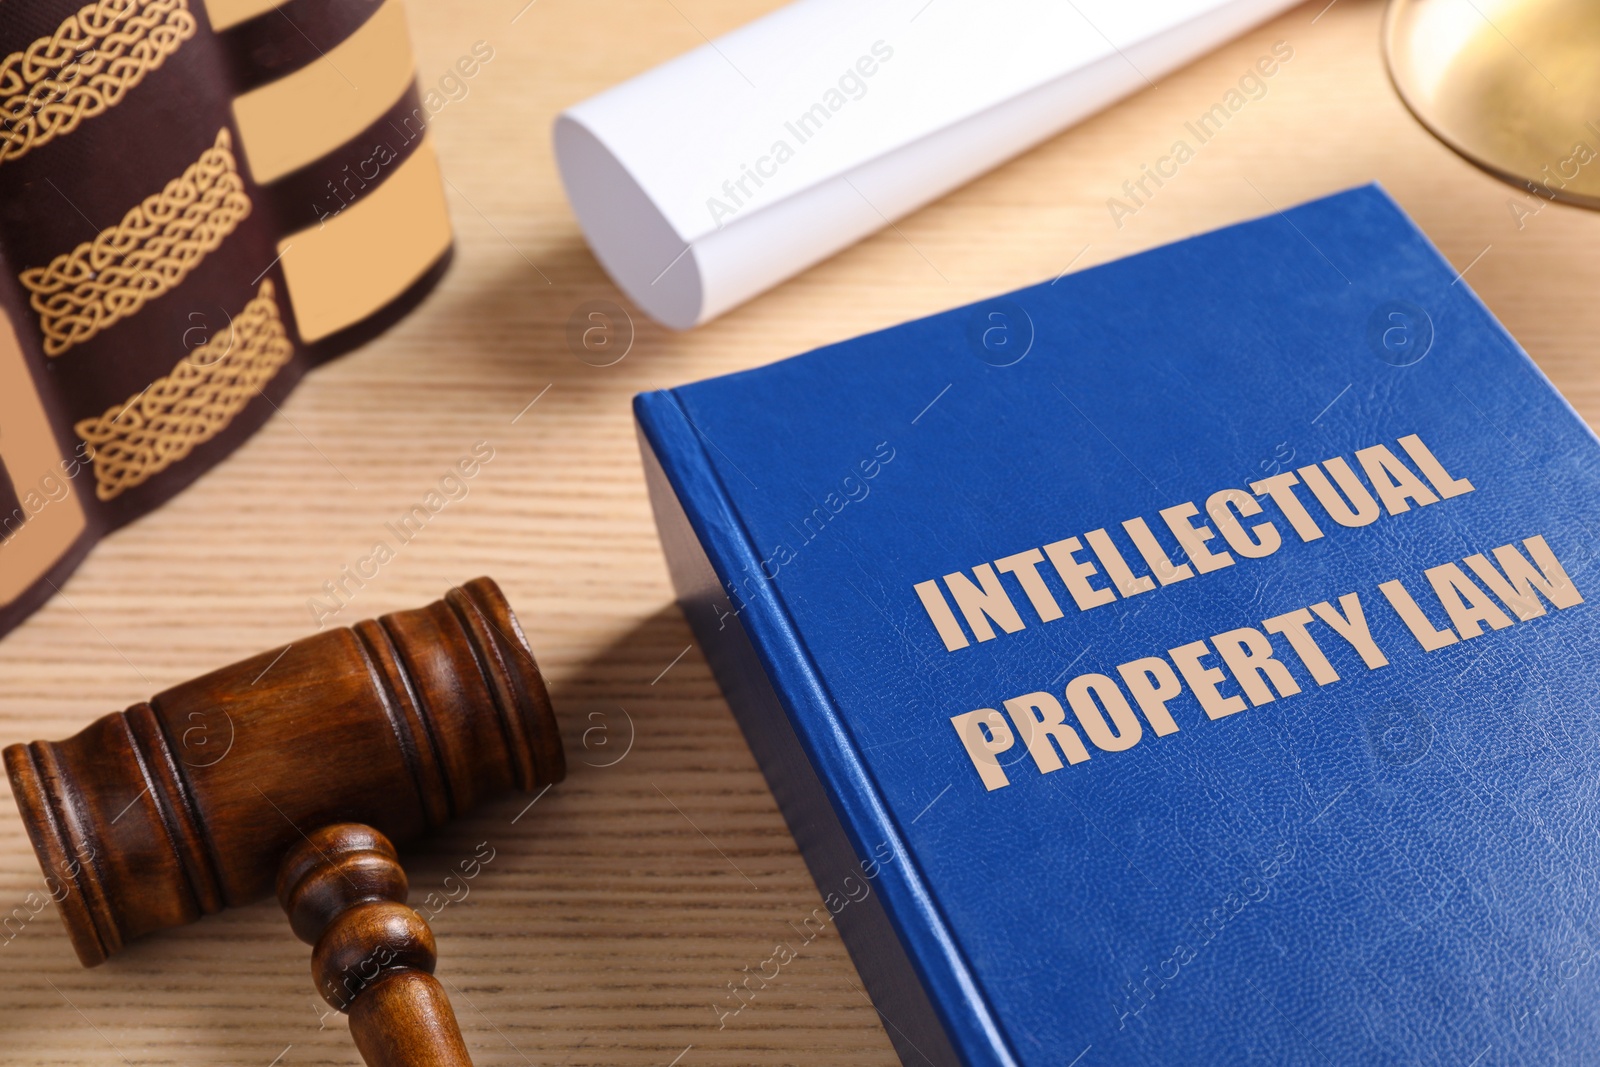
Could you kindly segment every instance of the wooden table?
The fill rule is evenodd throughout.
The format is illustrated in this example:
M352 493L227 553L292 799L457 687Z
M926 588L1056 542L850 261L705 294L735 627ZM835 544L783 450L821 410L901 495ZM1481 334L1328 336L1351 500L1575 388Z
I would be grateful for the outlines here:
M66 736L96 716L243 655L290 642L314 627L308 602L481 440L495 458L336 618L342 623L431 600L457 581L488 572L505 587L551 680L574 770L524 815L525 798L494 804L410 850L413 901L445 891L444 877L486 841L496 857L434 921L444 977L478 1065L893 1064L894 1054L835 931L816 940L739 1014L719 1020L731 983L762 963L820 901L771 797L673 601L644 492L628 401L635 392L730 372L1376 179L1402 203L1592 425L1600 411L1592 338L1600 334L1600 216L1553 205L1519 223L1513 204L1539 204L1475 170L1424 134L1397 102L1379 59L1380 0L1315 0L709 326L674 335L635 315L636 342L620 364L593 368L568 351L566 322L583 301L621 298L589 253L561 194L548 142L559 109L764 12L771 0L527 0L410 0L409 13L424 87L481 39L495 57L433 121L459 242L454 269L423 307L384 337L311 377L255 439L166 508L104 542L54 601L0 645L0 742ZM80 970L51 908L0 930L0 1046L15 1063L354 1064L343 1021L313 996L306 948L291 937L275 903L264 901L146 941L95 971ZM1106 205L1280 39L1295 53L1267 87L1119 229ZM0 816L0 915L12 914L43 882L7 793Z

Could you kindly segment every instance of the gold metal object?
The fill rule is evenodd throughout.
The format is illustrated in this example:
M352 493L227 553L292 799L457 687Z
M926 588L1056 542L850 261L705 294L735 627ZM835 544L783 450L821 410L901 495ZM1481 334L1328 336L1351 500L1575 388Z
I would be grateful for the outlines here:
M1428 130L1465 158L1503 180L1545 197L1600 209L1600 3L1595 0L1390 0L1383 25L1383 42L1390 74L1404 103Z

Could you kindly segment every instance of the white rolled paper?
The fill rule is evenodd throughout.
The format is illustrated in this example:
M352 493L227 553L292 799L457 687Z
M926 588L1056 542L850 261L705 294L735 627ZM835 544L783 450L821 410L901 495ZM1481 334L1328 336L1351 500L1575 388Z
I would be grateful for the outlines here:
M622 290L653 318L680 330L710 320L1298 2L1291 0L798 0L781 9L568 109L555 121L555 152L566 193L597 257Z

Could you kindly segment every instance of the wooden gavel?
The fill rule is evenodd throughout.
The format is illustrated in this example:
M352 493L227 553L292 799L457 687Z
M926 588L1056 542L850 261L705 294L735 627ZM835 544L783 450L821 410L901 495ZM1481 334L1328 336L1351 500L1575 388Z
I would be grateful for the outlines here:
M276 893L297 936L313 946L312 971L318 992L348 1016L357 1048L371 1067L471 1067L447 993L433 976L436 946L426 920L405 905L409 885L392 846L464 813L482 799L510 788L538 789L565 777L565 757L548 694L523 632L495 582L479 577L425 607L324 632L200 677L98 720L68 740L9 746L3 756L21 814L81 963L98 965L133 938Z

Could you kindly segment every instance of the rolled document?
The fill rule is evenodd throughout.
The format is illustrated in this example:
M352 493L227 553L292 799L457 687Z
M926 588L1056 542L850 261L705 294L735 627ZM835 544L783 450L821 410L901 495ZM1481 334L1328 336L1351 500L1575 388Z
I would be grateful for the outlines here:
M671 328L690 328L723 313L1287 8L1295 0L896 0L799 0L567 110L554 124L555 153L567 195L597 257L619 286L646 312Z

